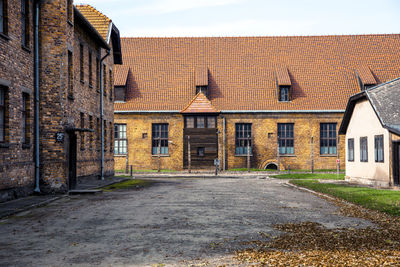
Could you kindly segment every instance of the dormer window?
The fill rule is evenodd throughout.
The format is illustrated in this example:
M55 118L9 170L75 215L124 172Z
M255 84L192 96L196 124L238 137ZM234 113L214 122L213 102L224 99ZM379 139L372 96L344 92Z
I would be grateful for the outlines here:
M362 91L366 90L377 85L378 83L373 74L371 69L367 66L359 66L356 70L356 77L359 83L360 89Z
M197 95L200 91L201 92L205 95L207 96L207 92L208 86L196 86L196 93Z
M125 100L126 96L125 98L126 93L125 86L115 86L114 91L115 102L116 101L118 101L125 102Z
M279 101L282 102L286 102L290 101L290 87L288 86L279 86Z
M276 79L277 91L278 101L281 102L287 102L291 101L291 88L292 84L288 69L286 67L278 66L276 69Z

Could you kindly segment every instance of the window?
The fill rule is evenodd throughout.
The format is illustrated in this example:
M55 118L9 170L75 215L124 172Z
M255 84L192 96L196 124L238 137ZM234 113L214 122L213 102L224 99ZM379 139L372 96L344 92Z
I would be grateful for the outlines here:
M106 87L107 89L107 74L106 70L107 68L105 64L103 66L103 93L105 97L107 94Z
M29 142L28 136L29 134L29 111L28 113L29 107L29 94L25 93L23 93L22 96L22 111L21 109L22 117L22 133L21 131L22 137L22 143L24 144L28 144Z
M89 75L89 86L92 87L93 87L93 75L92 70L93 72L92 67L92 53L89 49L88 59Z
M368 148L367 137L361 137L360 140L360 161L363 162L368 162Z
M282 154L294 154L294 124L292 123L279 123L278 126L278 135L279 153Z
M5 133L6 127L6 91L4 87L0 87L0 142L5 142L5 138L6 132Z
M80 44L80 81L83 82L84 82L84 48L83 44Z
M68 51L68 67L67 72L68 82L67 87L68 85L68 97L73 99L73 56L72 51Z
M197 150L197 156L202 157L204 157L205 153L205 147L198 147Z
M101 129L100 120L101 119L97 118L97 146L98 150L100 150L99 145L100 147L100 143Z
M195 118L192 116L188 117L185 117L185 125L186 123L185 127L188 128L195 128Z
M26 47L29 45L29 0L21 0L21 28L22 32L21 33L22 41L22 45Z
M66 6L67 12L67 20L70 22L72 22L72 12L73 14L72 5L72 0L67 0L67 8Z
M89 141L89 149L92 150L93 148L93 142L94 136L93 138L94 133L92 132L90 132ZM89 115L89 126L92 131L94 126L93 121L93 116Z
M110 101L112 101L113 97L113 91L112 93L113 89L112 91L113 85L113 73L111 69L109 71L109 86L110 94L109 98L110 96Z
M320 126L320 154L323 155L336 155L336 141L337 143L336 123L321 123Z
M375 138L375 162L384 162L384 146L383 135L376 135Z
M113 152L113 131L112 122L109 122L109 126L110 138L110 152Z
M208 86L196 86L196 93L197 95L200 91L201 92L207 96L207 92Z
M97 91L100 92L100 63L99 58L96 58L96 81Z
M7 35L8 33L8 24L7 7L7 0L0 0L0 33Z
M158 155L160 149L160 154L168 154L168 124L153 124L152 127L152 154L154 155Z
M207 128L216 128L216 117L207 117Z
M80 137L81 141L80 146L81 150L84 150L85 141L84 139L85 135L84 137L84 133L82 130L80 133ZM81 112L80 115L80 128L83 129L85 128L84 113Z
M235 138L236 136L235 147L235 154L238 155L247 155L247 148L249 145L250 149L250 155L252 152L252 137L251 126L253 126L249 123L238 123L234 126L236 127L236 131Z
M114 154L119 155L126 155L127 153L127 145L126 124L114 124Z
M121 86L117 86L116 85L114 94L115 96L115 101L123 101L124 103L125 99L125 87Z
M205 128L205 117L197 117L197 128Z
M352 138L350 139L348 139L348 145L347 149L348 153L348 161L353 162L354 160L354 139Z
M103 146L105 152L107 149L107 123L105 119L103 122L103 135L104 133L103 140Z
M289 100L289 95L290 87L286 86L280 86L279 89L279 101L284 102L290 101Z

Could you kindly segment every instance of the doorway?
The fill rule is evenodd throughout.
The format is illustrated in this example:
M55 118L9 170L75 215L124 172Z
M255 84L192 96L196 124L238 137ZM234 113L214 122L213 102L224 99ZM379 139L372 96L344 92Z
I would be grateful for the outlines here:
M69 133L69 138L68 159L68 180L69 190L75 189L76 188L77 180L77 137L75 133Z
M393 171L394 185L399 186L400 184L400 142L396 141L398 142L393 142L393 162L392 160L393 167Z

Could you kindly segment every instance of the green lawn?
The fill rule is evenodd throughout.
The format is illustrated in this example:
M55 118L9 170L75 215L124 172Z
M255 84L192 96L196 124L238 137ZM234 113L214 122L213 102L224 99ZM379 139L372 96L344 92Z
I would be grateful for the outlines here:
M339 175L330 173L293 173L289 174L285 174L273 175L269 177L280 179L321 179L340 180L344 180L344 178L345 174L343 174L339 173Z
M143 187L151 185L154 182L149 180L133 179L129 179L131 180L128 180L110 185L102 188L103 191L110 191L120 189L128 189L132 188Z
M266 169L262 169L252 168L249 170L253 172L268 171L275 171L277 170ZM242 171L240 172L248 171L248 169L246 168L236 168L232 169L228 169L227 171Z
M393 215L400 216L400 191L377 189L365 187L360 187L327 183L319 183L318 181L308 180L291 180L290 183L300 186L308 188L319 192L331 195L362 206L367 208L376 210L384 212Z
M139 170L135 169L134 168L133 173L153 173L158 172L158 170L147 169L143 169ZM175 170L162 169L161 171L160 169L160 172L178 172ZM123 170L115 170L116 173L125 173L125 171Z

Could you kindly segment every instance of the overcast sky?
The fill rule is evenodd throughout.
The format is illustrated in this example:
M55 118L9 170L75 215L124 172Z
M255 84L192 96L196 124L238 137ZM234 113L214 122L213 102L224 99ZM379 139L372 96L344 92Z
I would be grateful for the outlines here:
M256 36L349 34L389 33L400 33L400 0L111 0L87 0L79 1L75 0L75 4L83 3L92 5L112 19L119 29L123 37L208 36Z

